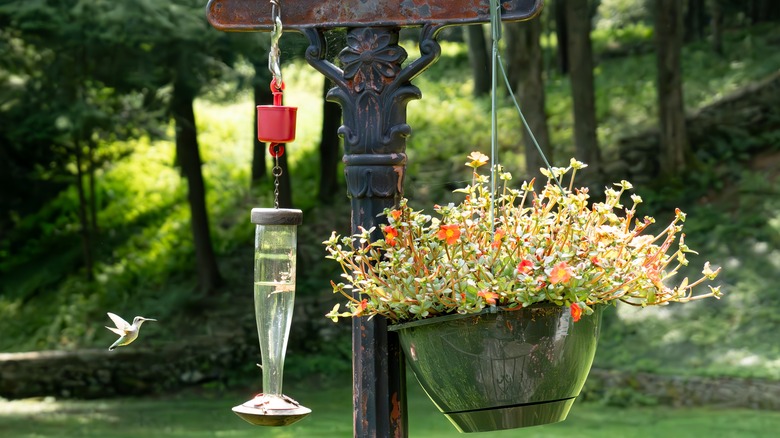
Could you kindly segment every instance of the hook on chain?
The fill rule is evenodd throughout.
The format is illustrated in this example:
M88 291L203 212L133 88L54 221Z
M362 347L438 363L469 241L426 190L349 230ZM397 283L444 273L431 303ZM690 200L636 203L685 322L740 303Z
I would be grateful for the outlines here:
M283 83L280 65L280 53L279 44L278 44L283 32L283 27L281 17L281 7L280 0L270 0L272 7L272 12L271 16L273 24L273 28L271 34L271 43L269 51L269 62L268 66L269 70L273 76L273 79L276 84L281 84Z

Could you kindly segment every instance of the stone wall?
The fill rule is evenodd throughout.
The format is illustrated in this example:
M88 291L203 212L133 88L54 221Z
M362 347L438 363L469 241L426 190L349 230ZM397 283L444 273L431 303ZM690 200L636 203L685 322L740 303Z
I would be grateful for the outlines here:
M11 399L40 396L51 396L67 398L98 398L125 395L135 395L161 393L188 385L219 379L226 379L232 369L257 362L257 345L238 342L236 337L224 335L223 337L212 337L200 343L196 339L186 344L153 349L145 348L120 348L114 351L101 350L49 351L0 354L0 397Z
M593 369L590 374L586 387L594 398L601 398L611 389L617 388L628 389L649 399L653 399L662 405L681 406L712 406L775 410L780 410L780 382L767 380L720 377L686 377L659 375L647 373L631 373Z
M769 146L755 143L757 134L773 131L780 131L780 72L776 72L763 80L722 98L688 115L685 120L692 152L700 159L732 159L753 149L761 149ZM605 170L610 181L624 179L640 184L650 182L659 175L660 137L658 129L654 128L633 136L623 138L618 142L619 159L607 165Z

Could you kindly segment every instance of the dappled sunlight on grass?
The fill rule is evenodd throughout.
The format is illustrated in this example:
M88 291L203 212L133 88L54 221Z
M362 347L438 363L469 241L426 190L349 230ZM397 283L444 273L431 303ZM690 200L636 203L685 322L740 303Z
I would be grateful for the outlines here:
M157 399L122 399L99 401L57 401L50 399L15 401L0 401L0 431L16 438L62 438L77 437L134 438L145 436L157 438L188 437L249 437L264 436L276 438L300 437L325 438L352 436L352 413L350 385L346 384L328 389L304 390L293 388L290 393L313 411L312 415L289 427L265 428L248 425L233 414L229 409L243 400L247 394L229 393L213 394L200 392ZM575 436L586 438L647 438L667 435L677 438L735 438L771 436L780 426L780 413L738 409L676 408L662 407L622 408L608 407L592 403L576 403L565 422L539 427L482 433L479 437L560 438ZM439 438L462 436L435 408L415 382L409 380L409 436Z

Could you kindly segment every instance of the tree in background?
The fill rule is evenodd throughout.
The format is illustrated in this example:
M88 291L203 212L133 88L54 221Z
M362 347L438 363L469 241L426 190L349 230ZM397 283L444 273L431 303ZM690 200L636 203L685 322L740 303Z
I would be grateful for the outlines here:
M472 75L474 83L473 94L476 97L484 96L490 94L491 86L491 78L490 74L491 64L488 50L488 46L484 31L483 25L478 24L476 25L470 25L465 27L466 33L466 40L470 65L472 70Z
M662 172L668 175L678 175L687 168L687 159L690 154L686 128L682 83L681 54L681 48L683 35L682 22L682 6L678 0L655 0L655 40L657 51L657 91L659 107L661 152L660 163Z
M531 20L526 22L508 23L504 26L507 46L508 79L513 88L517 91L518 99L531 131L535 137L542 151L549 160L553 159L552 148L550 142L546 111L543 73L544 69L540 40L542 27L541 20ZM544 162L531 137L527 130L523 129L526 169L529 176L541 176L539 169L545 167Z
M684 23L685 34L684 35L685 42L689 42L703 38L707 20L705 3L710 0L686 0L685 4Z
M759 22L780 20L780 3L776 0L753 0L749 2L743 2L748 4L750 10L749 13L754 23L759 23Z
M271 75L267 68L267 60L260 56L260 50L257 54L248 56L250 62L253 66L255 71L252 82L254 101L255 107L259 105L269 105L273 103L273 95L270 88ZM253 141L253 153L252 158L250 187L257 187L267 174L266 159L266 151L267 145L257 138L258 129L257 111L253 110L253 128L254 132ZM265 46L264 51L269 50Z
M714 52L720 55L724 55L723 42L723 0L707 0L707 6L710 12L710 24L712 35L711 44Z
M203 13L202 2L195 0L177 0L164 3L142 1L152 22L148 23L146 32L134 33L132 38L139 44L154 47L147 55L151 58L148 66L155 66L160 80L171 85L172 89L168 105L169 112L175 124L177 161L188 184L188 202L190 207L192 232L195 249L198 286L201 291L208 294L214 294L223 281L217 264L210 233L209 221L206 203L206 190L202 169L193 104L195 99L204 88L221 79L236 56L230 46L227 34L216 31L209 26Z
M572 92L574 119L574 131L575 157L589 165L584 174L596 179L601 173L601 154L597 134L592 46L590 35L591 29L591 10L587 0L565 0L566 14L566 23L568 27L568 39L569 73Z
M119 55L115 49L121 42L121 35L108 30L116 22L110 2L72 0L67 2L8 2L0 7L0 21L5 22L3 45L4 70L15 77L16 86L8 88L9 94L3 106L5 154L9 161L3 164L32 183L29 187L40 188L47 180L49 188L75 187L78 200L77 217L86 279L92 280L95 257L94 243L99 230L97 214L99 208L96 172L127 152L102 146L148 131L153 123L146 105L151 100L149 91L135 86L125 72L133 66L132 60ZM26 204L35 206L47 201L58 191L31 194L31 199L18 200L25 188L14 187L11 199L17 199L15 208ZM63 178L73 179L63 185Z
M340 151L340 138L338 134L338 130L342 123L342 110L339 104L327 100L327 95L332 86L330 79L324 78L323 87L323 120L319 147L320 157L320 180L317 199L323 202L327 202L333 199L334 195L338 193L338 166L341 158Z
M566 4L567 0L554 0L552 5L554 18L556 39L557 39L557 46L556 55L558 70L560 74L565 75L569 73L569 57L568 53L569 47L568 27L566 17Z
M38 144L47 149L36 169L47 169L41 176L73 173L79 200L78 218L81 228L87 276L91 276L93 258L91 241L97 230L97 196L95 170L112 159L101 152L100 146L121 138L137 137L150 132L163 132L159 127L168 121L160 115L165 114L175 121L177 160L188 183L188 193L200 288L212 293L221 281L210 237L205 199L205 192L192 101L203 89L223 77L232 56L226 34L214 30L206 23L201 0L178 0L161 3L153 0L138 0L130 3L101 0L35 1L11 1L0 6L0 21L10 24L3 32L14 47L23 47L21 54L35 63L22 78L21 90L12 105L3 107L3 118L13 117L22 128L2 135L20 155L31 156L28 150L35 142L26 136L36 132Z
M339 193L339 165L342 156L341 149L341 140L338 132L342 123L342 108L337 102L328 100L328 94L334 86L329 79L323 78L322 88L323 106L323 117L319 147L319 184L317 198L320 202L326 203L332 201L335 195ZM335 47L346 47L346 30L339 29L331 31L328 36L329 44ZM328 53L330 62L336 62L336 53Z

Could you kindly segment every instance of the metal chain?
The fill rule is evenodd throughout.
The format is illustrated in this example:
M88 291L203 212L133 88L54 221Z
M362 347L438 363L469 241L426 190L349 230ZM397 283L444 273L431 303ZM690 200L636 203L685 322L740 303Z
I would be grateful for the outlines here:
M274 177L274 205L277 210L279 207L279 184L280 186L279 177L282 175L283 171L279 164L279 156L276 156L275 159L274 166L272 170L272 174Z
M269 51L269 62L268 67L272 75L277 88L281 89L283 82L280 64L280 53L279 44L278 44L283 32L283 27L281 17L281 4L280 0L270 0L272 7L272 12L271 17L274 24L271 34L271 45Z

